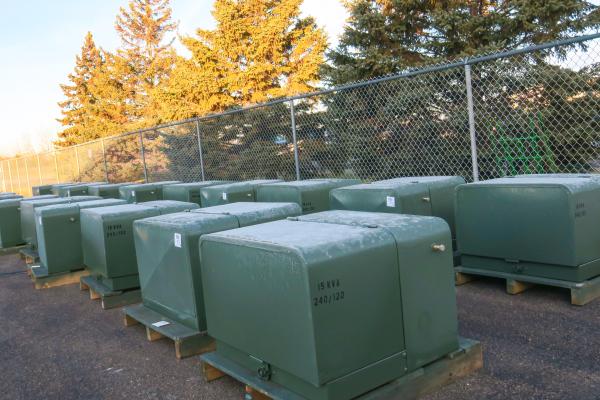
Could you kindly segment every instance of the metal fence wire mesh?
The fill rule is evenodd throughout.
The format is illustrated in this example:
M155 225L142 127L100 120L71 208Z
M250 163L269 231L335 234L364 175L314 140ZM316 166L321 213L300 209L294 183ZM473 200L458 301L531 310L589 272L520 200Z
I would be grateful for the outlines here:
M600 33L543 45L433 66L396 75L250 107L173 123L41 154L0 161L0 190L30 194L32 185L71 181L103 181L120 182L172 180L193 181L220 179L239 180L259 178L302 179L321 177L356 177L368 181L411 175L460 175L470 181L523 173L600 172Z

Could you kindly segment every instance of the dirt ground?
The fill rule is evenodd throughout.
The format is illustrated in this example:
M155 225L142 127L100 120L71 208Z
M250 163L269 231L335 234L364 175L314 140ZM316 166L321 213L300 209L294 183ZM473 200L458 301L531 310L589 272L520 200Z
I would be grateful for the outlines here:
M34 290L18 255L2 255L0 261L0 398L14 400L57 399L242 399L243 387L228 377L206 384L199 373L198 357L176 360L173 342L166 340L147 342L142 326L124 327L120 309L103 311L97 301L93 301L75 285L43 290ZM484 370L427 396L425 400L462 399L562 399L593 400L600 399L600 299L582 307L570 306L568 291L552 288L537 287L517 296L506 295L502 281L494 280L481 280L457 288L461 335L481 341L484 347Z

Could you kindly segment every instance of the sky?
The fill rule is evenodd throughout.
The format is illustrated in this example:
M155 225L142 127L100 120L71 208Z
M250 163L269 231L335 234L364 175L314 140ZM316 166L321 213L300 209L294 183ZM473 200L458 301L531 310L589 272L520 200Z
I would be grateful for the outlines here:
M5 2L0 13L0 156L9 156L20 153L47 151L61 126L55 119L60 117L60 110L57 104L63 97L59 84L67 82L67 76L73 69L76 56L80 51L84 36L89 31L93 32L97 45L111 51L119 46L119 39L114 29L114 22L120 7L126 6L127 0L27 0ZM213 0L171 0L174 20L179 21L179 35L192 35L197 28L211 28L215 25L211 13ZM326 29L331 43L335 44L347 17L346 11L339 0L305 0L302 11L304 15L314 16L318 24Z

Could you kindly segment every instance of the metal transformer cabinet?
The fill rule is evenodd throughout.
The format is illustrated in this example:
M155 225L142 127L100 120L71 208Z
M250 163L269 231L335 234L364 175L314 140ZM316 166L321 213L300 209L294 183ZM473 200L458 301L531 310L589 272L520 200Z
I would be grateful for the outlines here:
M81 223L83 258L85 266L89 269L98 282L111 291L125 290L139 287L139 283L133 233L133 222L139 219L198 208L198 204L173 201L155 201L142 204L130 204L81 210Z
M33 186L32 189L32 195L35 196L44 195L48 195L52 194L52 185L39 185L37 186Z
M76 185L76 183L72 182L67 182L63 183L53 184L51 186L51 193L54 195L58 196L59 194L59 189L63 187Z
M462 256L462 267L575 282L581 282L600 275L600 229L597 224L600 219L600 180L595 178L551 177L515 177L496 179L459 186L457 190L457 240Z
M0 247L6 248L24 244L25 242L23 238L21 226L21 202L24 201L49 199L58 198L54 195L42 195L28 198L22 198L22 197L0 201Z
M282 182L282 180L252 180L248 181L212 186L201 189L201 202L204 207L208 207L237 202L252 202L256 201L256 192L259 186L267 184Z
M130 183L118 183L116 184L108 184L90 185L88 191L90 195L98 196L107 199L120 199L120 195L119 190L122 186L130 185Z
M127 200L130 203L138 203L163 199L163 187L166 185L181 183L178 181L164 181L160 182L149 183L128 185L119 188L120 198Z
M19 199L23 198L23 196L15 194L16 193L0 193L0 200Z
M332 209L393 213L436 216L444 219L449 224L453 237L455 237L455 190L457 186L465 183L464 178L457 176L435 176L431 177L405 177L373 182L369 184L352 186L336 189L331 192L330 199Z
M22 234L24 242L30 245L32 250L37 250L37 237L35 215L35 208L59 204L65 204L97 200L100 198L93 196L75 196L67 198L65 197L38 199L37 197L22 200L20 213Z
M304 214L325 211L329 210L329 195L331 190L342 187L359 184L361 180L355 179L312 179L308 180L276 183L260 186L257 190L257 201L262 202L294 202L300 205Z
M61 197L84 196L89 194L89 189L90 185L96 185L105 183L103 182L92 182L90 183L82 183L59 187L56 191L59 196Z
M103 207L126 204L126 200L116 199L102 199L69 204L62 204L40 207L35 210L36 218L35 218L40 265L35 271L41 275L47 275L63 273L84 268L82 246L80 216L80 210L92 208Z
M198 239L203 234L215 232L272 221L302 214L300 206L294 203L272 203L239 202L230 204L199 209L191 212L165 215L134 221L135 244L143 303L144 306L170 320L171 324L180 324L198 333L206 331L206 323L201 275L201 263L199 257ZM131 311L135 311L142 306L133 306Z
M332 400L344 400L356 397L456 351L459 347L457 316L452 267L451 238L447 223L439 218L344 211L331 211L297 218L204 235L199 239L208 332L217 342L216 355L285 388L297 398Z
M24 243L21 233L20 212L20 208L21 198L15 198L13 199L8 199L0 200L0 248L8 248L20 245Z
M175 200L179 201L192 202L202 206L200 192L201 188L231 183L231 181L214 180L210 181L187 183L183 183L168 185L163 188L163 196L165 200Z

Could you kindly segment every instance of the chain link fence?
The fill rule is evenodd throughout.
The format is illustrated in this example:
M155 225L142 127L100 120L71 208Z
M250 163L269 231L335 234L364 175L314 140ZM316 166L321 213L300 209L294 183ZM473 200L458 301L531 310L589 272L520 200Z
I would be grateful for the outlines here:
M321 177L357 177L366 181L413 175L460 175L470 181L523 173L600 172L600 33L538 46L409 71L405 73L217 114L182 121L49 152L0 161L0 189L29 195L33 185L75 181L148 182L163 180L197 181L219 179L239 180L259 178L302 179Z

